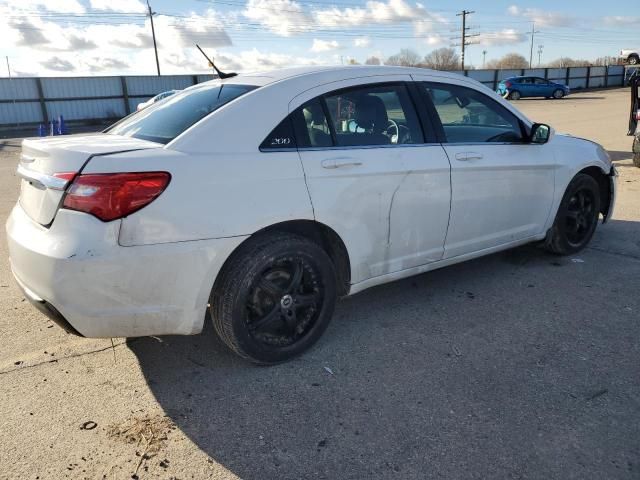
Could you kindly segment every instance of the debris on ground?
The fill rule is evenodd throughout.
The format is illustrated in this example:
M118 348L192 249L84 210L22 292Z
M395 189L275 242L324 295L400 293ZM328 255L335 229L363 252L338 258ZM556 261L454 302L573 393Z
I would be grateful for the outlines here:
M324 368L329 374L334 375L334 373L331 368L330 368L326 366Z
M92 430L96 428L97 427L97 423L93 421L86 421L80 426L81 430Z
M574 263L585 263L585 261L583 259L579 258L573 258L570 260Z
M168 434L177 427L168 417L160 415L133 418L119 424L113 425L108 428L108 436L113 439L119 440L129 444L135 444L136 448L142 447L142 450L136 450L136 456L140 457L134 472L131 478L136 478L140 468L145 462L158 454L168 439ZM168 466L168 459L162 461Z

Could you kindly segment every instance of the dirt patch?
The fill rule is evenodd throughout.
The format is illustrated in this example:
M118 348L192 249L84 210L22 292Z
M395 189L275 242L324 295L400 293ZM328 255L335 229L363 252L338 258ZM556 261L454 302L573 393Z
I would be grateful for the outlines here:
M129 444L134 445L136 449L135 453L139 460L131 478L138 478L138 472L142 466L146 471L146 462L157 455L167 443L169 433L177 428L175 424L167 417L162 415L155 415L153 416L135 417L127 420L119 424L114 424L108 427L107 432L109 438Z

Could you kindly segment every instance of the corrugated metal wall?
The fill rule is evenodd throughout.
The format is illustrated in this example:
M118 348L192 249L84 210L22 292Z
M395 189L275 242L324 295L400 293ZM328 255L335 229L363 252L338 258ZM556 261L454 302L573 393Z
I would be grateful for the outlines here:
M180 89L212 79L212 75L177 75L171 76L75 77L47 78L0 78L0 128L18 125L45 123L63 115L66 120L103 120L120 118L135 110L138 104L161 92L174 89ZM498 82L511 76L528 75L537 76L567 84L573 89L613 86L622 86L624 82L624 67L620 65L605 67L550 68L501 70L470 70L463 72L467 76L477 80L495 90Z

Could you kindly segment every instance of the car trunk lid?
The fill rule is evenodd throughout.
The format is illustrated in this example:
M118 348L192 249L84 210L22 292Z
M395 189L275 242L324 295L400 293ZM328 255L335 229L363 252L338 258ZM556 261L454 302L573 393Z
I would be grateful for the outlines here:
M22 144L22 153L17 173L22 179L19 203L30 218L42 225L50 225L54 218L69 182L93 156L126 151L154 148L162 148L161 144L135 138L103 134L65 136L42 139L25 139Z

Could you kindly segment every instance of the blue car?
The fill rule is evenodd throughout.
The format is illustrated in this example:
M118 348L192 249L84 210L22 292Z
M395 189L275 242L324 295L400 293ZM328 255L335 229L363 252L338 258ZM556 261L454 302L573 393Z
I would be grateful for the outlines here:
M526 97L542 97L559 99L570 94L570 88L566 85L550 81L539 77L520 76L505 79L499 83L497 91L502 97L514 100Z

